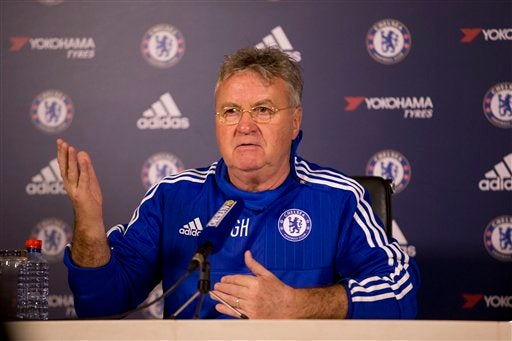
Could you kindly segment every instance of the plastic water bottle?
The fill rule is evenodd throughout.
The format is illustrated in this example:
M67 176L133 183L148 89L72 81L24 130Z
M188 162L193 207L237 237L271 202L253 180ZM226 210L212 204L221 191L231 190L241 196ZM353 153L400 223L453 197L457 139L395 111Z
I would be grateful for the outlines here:
M15 320L20 309L23 292L22 288L18 285L19 283L18 279L21 268L25 266L27 259L25 250L0 250L0 306L2 310L0 313L3 319L10 320Z
M21 309L18 309L18 318L30 320L48 320L48 304L49 282L49 264L41 254L42 244L41 240L26 240L27 260L26 265L20 269L19 284L23 292L22 304Z

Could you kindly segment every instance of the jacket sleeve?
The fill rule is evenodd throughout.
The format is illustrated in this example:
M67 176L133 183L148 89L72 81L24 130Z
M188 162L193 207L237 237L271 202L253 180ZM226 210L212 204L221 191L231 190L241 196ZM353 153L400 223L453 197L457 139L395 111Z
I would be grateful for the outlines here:
M339 241L336 265L341 281L347 292L349 304L347 318L358 319L410 319L415 318L417 310L416 294L419 284L419 271L414 261L402 251L396 240L387 237L380 221L371 208L368 195L361 187L361 191L354 191L354 195L344 209L342 215L342 227Z
M156 285L161 277L159 273L160 265L159 248L162 205L158 196L157 188L151 188L135 211L130 224L113 226L107 233L108 240L111 251L111 258L106 265L96 268L82 268L73 263L70 254L69 245L65 252L64 261L68 269L68 280L70 288L74 294L75 308L78 317L107 316L123 313L134 308L142 302Z

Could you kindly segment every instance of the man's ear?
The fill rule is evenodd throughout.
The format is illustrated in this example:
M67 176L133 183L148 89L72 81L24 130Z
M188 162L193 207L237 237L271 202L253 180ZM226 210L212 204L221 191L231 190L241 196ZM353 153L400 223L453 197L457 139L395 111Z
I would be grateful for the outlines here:
M293 114L292 127L292 139L295 139L299 133L302 119L302 111L303 111L301 106L296 107Z

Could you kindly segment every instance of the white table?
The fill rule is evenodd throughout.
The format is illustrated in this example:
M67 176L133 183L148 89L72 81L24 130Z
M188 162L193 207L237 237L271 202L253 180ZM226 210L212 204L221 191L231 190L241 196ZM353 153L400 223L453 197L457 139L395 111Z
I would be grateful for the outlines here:
M221 340L233 339L256 340L507 340L512 341L512 322L462 321L434 321L418 320L408 321L386 320L236 320L72 320L68 321L15 321L5 323L13 340Z

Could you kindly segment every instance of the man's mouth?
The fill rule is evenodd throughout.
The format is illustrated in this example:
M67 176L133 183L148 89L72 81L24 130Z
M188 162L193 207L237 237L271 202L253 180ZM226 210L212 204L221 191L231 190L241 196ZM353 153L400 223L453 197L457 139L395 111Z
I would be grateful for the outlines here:
M241 143L236 146L236 148L246 148L253 147L257 147L260 145L253 143Z

